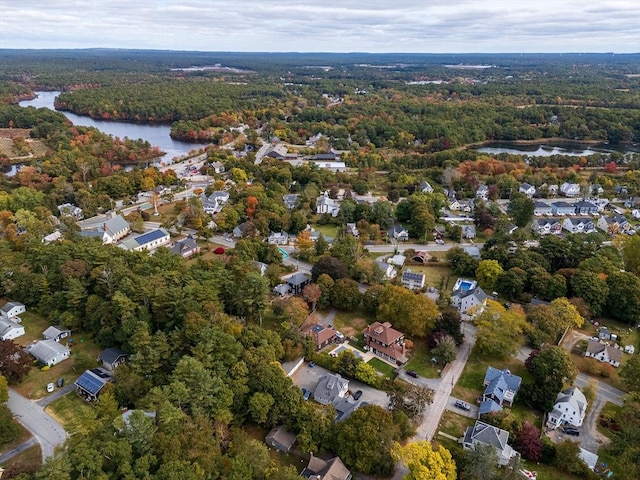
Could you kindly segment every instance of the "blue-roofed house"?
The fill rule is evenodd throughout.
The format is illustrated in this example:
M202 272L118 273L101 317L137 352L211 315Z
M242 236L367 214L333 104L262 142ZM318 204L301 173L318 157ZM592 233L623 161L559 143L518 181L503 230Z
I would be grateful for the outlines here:
M106 384L109 383L112 379L111 375L106 371L99 368L96 368L87 370L75 381L76 393L88 402L94 402L97 400L100 393Z
M500 370L493 367L488 367L483 384L485 388L481 405L479 411L479 415L501 410L503 406L512 406L516 395L521 385L522 381L521 377L513 374L508 369Z
M151 250L167 244L170 242L170 235L168 231L163 228L159 228L125 240L121 242L119 246L125 250L134 251L138 251Z

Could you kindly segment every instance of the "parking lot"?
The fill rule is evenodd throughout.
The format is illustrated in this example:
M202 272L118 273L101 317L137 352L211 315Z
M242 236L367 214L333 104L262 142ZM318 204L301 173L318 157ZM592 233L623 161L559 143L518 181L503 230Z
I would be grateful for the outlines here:
M319 366L311 367L305 362L296 372L292 378L294 384L300 388L304 388L313 392L318 382L319 378L331 372ZM386 392L378 390L360 382L353 380L349 380L349 390L352 394L359 390L363 391L360 401L370 404L374 404L386 409L388 406L388 397Z

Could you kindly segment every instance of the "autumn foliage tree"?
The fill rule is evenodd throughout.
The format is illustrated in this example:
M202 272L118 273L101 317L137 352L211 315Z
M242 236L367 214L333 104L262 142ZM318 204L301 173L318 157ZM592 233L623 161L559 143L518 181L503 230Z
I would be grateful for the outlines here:
M540 430L528 420L525 420L520 430L516 432L516 438L513 445L514 449L521 453L524 458L528 460L538 462L542 456L542 444L540 438Z
M257 197L253 196L248 196L246 202L246 212L247 216L251 219L253 219L258 205L258 201Z
M11 340L0 340L0 372L7 380L11 384L15 384L21 382L29 372L33 364L33 360L29 354L19 345Z
M392 456L396 461L400 461L408 468L410 473L403 478L406 480L456 480L456 465L450 453L445 447L441 446L434 448L430 442L426 441L420 441L409 443L405 446L395 443L392 450Z

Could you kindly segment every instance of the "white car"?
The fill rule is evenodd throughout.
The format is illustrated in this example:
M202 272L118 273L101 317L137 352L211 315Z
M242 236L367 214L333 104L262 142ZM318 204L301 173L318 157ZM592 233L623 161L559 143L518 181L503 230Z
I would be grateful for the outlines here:
M53 383L48 383L47 386L47 392L49 393L53 392L55 388L55 384Z

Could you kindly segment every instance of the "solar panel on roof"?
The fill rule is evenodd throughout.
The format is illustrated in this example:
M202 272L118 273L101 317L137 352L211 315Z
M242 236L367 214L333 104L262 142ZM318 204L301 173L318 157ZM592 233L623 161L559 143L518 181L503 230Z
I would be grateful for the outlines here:
M95 395L100 392L106 381L96 377L89 371L85 371L78 379L75 383L83 389L92 394Z
M154 230L150 232L145 233L137 237L136 236L136 241L141 245L157 240L165 236L165 234L162 230Z

